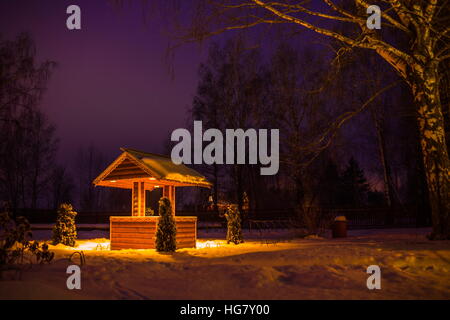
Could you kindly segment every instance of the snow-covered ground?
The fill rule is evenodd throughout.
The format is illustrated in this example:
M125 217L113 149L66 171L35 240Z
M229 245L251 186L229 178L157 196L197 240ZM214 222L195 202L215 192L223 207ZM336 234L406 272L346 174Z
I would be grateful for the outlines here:
M60 245L50 247L56 254L56 258L50 265L36 266L22 274L22 280L8 280L13 274L5 274L6 280L0 282L0 298L65 299L286 299L450 299L450 241L427 241L425 236L429 229L392 229L387 230L351 230L347 239L314 238L308 239L297 239L294 232L278 230L262 232L245 232L246 243L238 245L225 244L225 230L199 230L198 249L182 249L173 254L160 254L152 250L131 250L109 251L108 232L104 230L80 231L77 249ZM81 290L70 291L66 287L66 267L73 263L67 259L73 252L83 250L87 262L81 269ZM369 265L379 265L381 269L381 290L368 290L366 285L367 275L366 270ZM38 239L49 239L49 230L36 230L33 235Z

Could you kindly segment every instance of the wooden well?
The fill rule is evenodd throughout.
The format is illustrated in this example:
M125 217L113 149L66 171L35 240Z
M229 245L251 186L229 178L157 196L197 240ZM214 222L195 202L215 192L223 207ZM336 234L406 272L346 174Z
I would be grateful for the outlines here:
M146 208L146 201L145 197L146 191L150 191L156 188L162 188L163 197L167 197L171 201L172 209L176 225L177 233L176 238L177 248L195 248L197 235L197 217L176 217L175 187L192 186L205 187L209 188L211 184L200 174L196 171L183 165L175 165L170 158L159 155L143 152L131 149L120 149L124 152L93 181L94 185L128 189L132 189L131 212L131 217L110 216L110 233L111 249L154 249L156 232L159 216L145 216Z

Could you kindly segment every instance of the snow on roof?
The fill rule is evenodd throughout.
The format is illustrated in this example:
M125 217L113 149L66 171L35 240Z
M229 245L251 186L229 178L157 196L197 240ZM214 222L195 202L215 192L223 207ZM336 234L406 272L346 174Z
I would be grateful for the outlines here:
M204 176L195 170L183 164L178 165L173 163L170 157L157 154L140 151L135 149L125 148L121 148L122 154L103 171L93 182L96 185L124 187L129 189L131 180L144 177L150 177L155 179L163 184L174 184L188 186L193 186L210 187L211 185ZM125 176L126 178L119 177L116 181L115 175L120 174L116 168L120 167L126 161L130 161L135 165L135 169L130 169L133 174ZM107 181L105 180L113 180L114 181Z
M159 175L159 179L170 180L183 183L205 184L211 185L204 176L197 172L197 171L182 164L178 165L173 163L170 157L165 156L151 153L143 152L138 150L126 148L121 148L121 150L130 154L140 161L152 171L158 175Z

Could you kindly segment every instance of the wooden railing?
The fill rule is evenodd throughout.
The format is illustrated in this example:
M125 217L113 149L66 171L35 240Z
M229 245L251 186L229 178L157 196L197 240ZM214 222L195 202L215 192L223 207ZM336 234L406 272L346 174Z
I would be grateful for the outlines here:
M325 209L311 208L308 210L321 210L321 216L327 219L333 219L337 216L346 216L349 228L371 228L391 226L397 226L412 227L417 226L417 213L415 208L394 212L392 222L387 218L393 213L385 208L337 209ZM275 228L302 227L301 216L297 215L295 210L291 209L282 209L278 210L269 210L247 211L243 213L243 223L245 228L257 227L264 228ZM110 212L79 212L76 218L76 224L109 224L109 216L130 216L130 212ZM200 227L204 223L211 223L217 226L226 227L226 219L217 212L211 211L187 211L177 210L176 216L197 216ZM18 214L23 215L28 218L31 223L54 223L56 220L56 212L51 210L21 210ZM427 220L427 225L431 222Z

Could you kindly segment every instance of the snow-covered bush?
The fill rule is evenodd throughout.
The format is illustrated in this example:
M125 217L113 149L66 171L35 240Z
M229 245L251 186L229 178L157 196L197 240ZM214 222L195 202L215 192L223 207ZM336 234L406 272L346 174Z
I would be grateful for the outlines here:
M172 252L176 251L176 226L174 218L172 214L171 201L166 197L164 197L159 200L159 220L157 228L156 237L156 250L160 252Z
M225 217L227 221L227 243L233 242L231 243L238 244L244 242L243 239L241 223L241 219L239 211L235 205L228 205L225 212Z
M54 253L48 250L48 245L44 243L41 245L36 241L31 241L32 234L31 231L31 227L27 219L23 217L19 217L14 220L11 218L8 212L0 213L0 279L1 279L3 271L10 270L22 271L21 266L29 265L34 262L33 256L37 263L42 263L49 262L54 258Z
M60 243L69 246L74 247L76 242L77 234L75 222L75 217L78 213L73 210L73 207L69 204L61 204L58 210L58 214L56 223L53 229L53 233L52 242L54 246Z

